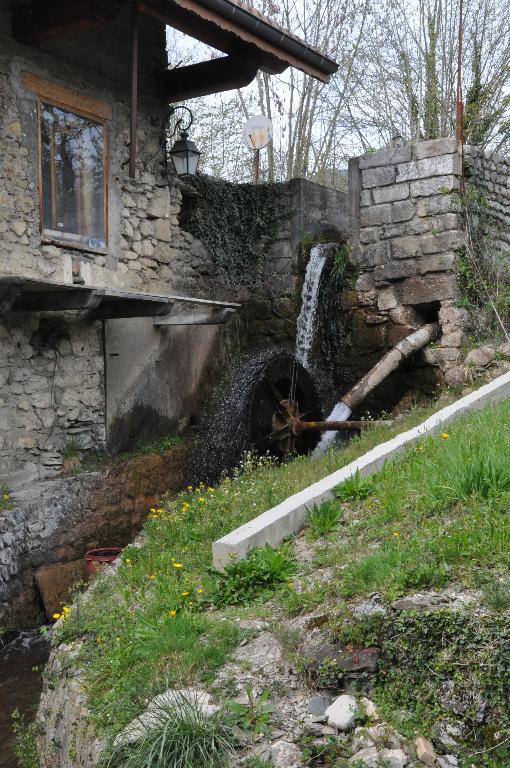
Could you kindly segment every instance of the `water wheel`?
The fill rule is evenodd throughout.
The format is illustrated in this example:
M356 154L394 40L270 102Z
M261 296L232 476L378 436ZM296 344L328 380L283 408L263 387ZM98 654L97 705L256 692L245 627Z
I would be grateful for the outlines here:
M322 418L319 398L312 379L291 353L272 350L261 351L230 372L223 386L218 388L216 395L203 419L202 426L198 434L190 468L191 474L190 481L216 482L222 472L238 465L244 452L251 451L263 454L267 453L283 459L293 454L305 454L313 450L320 437L319 433L309 432L294 433L291 427L292 419L296 417L318 420Z
M261 453L267 452L283 458L290 454L305 454L313 450L318 440L318 435L311 432L293 432L292 421L296 418L306 419L314 421L320 420L322 416L318 395L311 377L303 366L297 362L292 355L283 353L269 361L260 372L251 395L248 425L248 432L251 449Z

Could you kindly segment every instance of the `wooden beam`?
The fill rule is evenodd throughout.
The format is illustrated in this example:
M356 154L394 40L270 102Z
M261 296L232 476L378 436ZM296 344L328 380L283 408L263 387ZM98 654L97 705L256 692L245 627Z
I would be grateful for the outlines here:
M37 43L46 39L71 35L94 27L106 25L115 19L119 12L122 4L119 0L44 0L44 2L36 0L27 4L15 3L13 11L13 33L15 38L26 43Z
M36 94L42 101L46 101L90 117L96 120L100 119L106 121L112 120L112 104L105 101L90 97L60 84L46 80L30 72L24 71L21 76L22 87Z
M248 85L253 81L259 68L259 64L239 55L231 55L223 57L165 71L160 74L160 84L163 97L170 103L238 88Z
M33 292L19 293L11 306L11 312L40 312L47 311L54 312L70 310L84 310L99 306L104 294L104 290L84 290L64 290L46 291L38 293Z

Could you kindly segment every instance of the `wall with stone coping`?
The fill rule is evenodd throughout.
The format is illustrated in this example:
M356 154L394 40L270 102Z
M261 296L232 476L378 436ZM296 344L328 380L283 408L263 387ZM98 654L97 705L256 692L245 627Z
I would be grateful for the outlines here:
M395 344L423 322L440 319L443 334L437 345L422 352L422 360L442 374L458 363L468 317L466 311L455 307L457 284L455 272L456 254L464 241L459 194L461 174L461 159L454 139L440 139L384 149L350 161L350 203L352 258L360 271L356 286L359 304L354 316L353 347L367 357L367 363ZM426 378L428 374L422 369L419 375Z

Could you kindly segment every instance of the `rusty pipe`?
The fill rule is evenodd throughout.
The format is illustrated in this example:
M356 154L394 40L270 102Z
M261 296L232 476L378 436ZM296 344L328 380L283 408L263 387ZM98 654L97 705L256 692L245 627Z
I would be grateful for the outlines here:
M339 421L323 421L319 422L311 421L302 421L299 419L294 419L291 425L292 431L296 433L303 431L338 431L360 429L366 429L375 426L393 426L393 420L379 420Z

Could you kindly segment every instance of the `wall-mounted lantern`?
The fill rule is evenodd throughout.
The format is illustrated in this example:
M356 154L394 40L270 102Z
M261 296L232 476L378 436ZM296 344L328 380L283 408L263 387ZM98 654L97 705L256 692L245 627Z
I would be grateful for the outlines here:
M178 118L175 125L171 138L179 131L179 138L174 143L169 152L171 158L176 172L180 177L193 176L196 174L201 153L193 141L188 138L188 131L193 122L193 116L191 110L182 104L172 108L169 114L169 118L178 110L183 110L188 113L188 118Z

